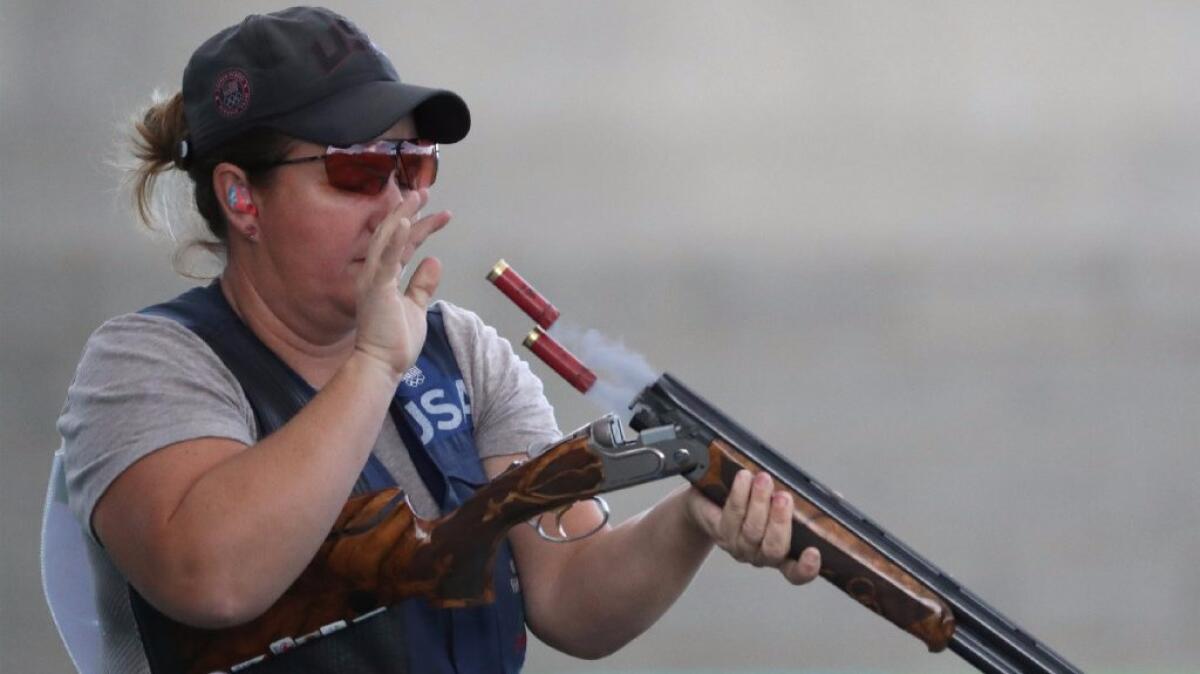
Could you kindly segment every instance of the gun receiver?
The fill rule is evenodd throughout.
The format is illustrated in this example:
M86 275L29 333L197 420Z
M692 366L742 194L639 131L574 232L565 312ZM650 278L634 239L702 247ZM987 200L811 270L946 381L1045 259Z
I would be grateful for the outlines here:
M431 521L416 516L398 487L349 499L325 542L300 576L264 614L246 624L212 631L172 622L170 636L182 661L174 668L186 674L205 674L216 670L238 672L277 653L371 616L404 598L423 597L437 607L461 607L489 603L494 599L492 566L500 543L513 526L582 499L693 470L706 447L689 438L677 438L672 428L651 430L634 439L625 439L619 419L609 414L552 444L483 485L456 510Z
M815 546L822 555L821 575L853 598L921 640L935 653L947 647L983 672L1001 674L1083 674L1078 669L1010 621L846 502L690 390L668 373L638 394L631 406L635 413L630 425L636 430L674 427L678 438L692 440L706 448L702 458L683 475L715 503L723 505L738 470L767 471L780 487L792 493L795 508L790 556L796 558L805 547Z

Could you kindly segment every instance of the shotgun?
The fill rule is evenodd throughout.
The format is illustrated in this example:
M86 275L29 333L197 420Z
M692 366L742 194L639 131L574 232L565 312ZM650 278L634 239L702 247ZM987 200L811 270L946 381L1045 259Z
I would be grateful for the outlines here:
M865 606L917 637L934 653L948 648L987 674L1082 674L1078 669L1021 629L700 397L667 373L634 397L630 426L636 433L628 438L619 419L610 413L532 454L485 484L457 509L431 521L416 516L397 487L349 499L317 554L295 582L263 615L243 625L211 631L175 623L173 639L185 664L184 674L205 674L214 670L240 672L278 653L367 619L403 599L421 596L437 607L466 607L493 601L492 566L498 547L512 527L594 496L677 475L683 476L711 500L722 506L738 470L768 471L779 488L791 493L795 506L790 556L796 558L805 547L814 546L822 553L821 576Z

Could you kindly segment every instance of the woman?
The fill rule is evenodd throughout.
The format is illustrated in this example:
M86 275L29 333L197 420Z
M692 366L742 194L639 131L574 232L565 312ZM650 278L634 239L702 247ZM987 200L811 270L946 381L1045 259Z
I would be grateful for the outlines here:
M387 58L348 20L322 8L296 8L248 19L215 35L196 51L184 72L182 93L150 108L137 128L136 200L144 220L156 175L178 167L192 178L197 208L226 256L220 281L155 307L108 321L89 340L60 420L71 505L89 535L106 639L106 668L113 671L174 671L178 655L165 626L176 622L208 629L239 625L266 611L309 563L351 493L398 482L422 516L453 507L478 484L504 470L527 448L560 436L539 381L494 331L465 309L432 300L442 271L436 258L421 260L402 292L397 280L422 243L451 220L449 211L421 214L436 173L437 145L462 140L470 126L466 104L454 93L402 84ZM549 645L581 658L609 655L646 629L676 600L715 543L742 561L779 568L793 584L809 582L820 567L815 549L788 562L791 503L767 478L741 474L723 510L685 486L637 517L571 544L548 543L527 527L514 528L496 571L513 576L492 607L439 611L413 600L301 649L257 663L250 671L517 672L523 659L525 623ZM591 506L571 510L567 531L588 531L600 523L600 512Z

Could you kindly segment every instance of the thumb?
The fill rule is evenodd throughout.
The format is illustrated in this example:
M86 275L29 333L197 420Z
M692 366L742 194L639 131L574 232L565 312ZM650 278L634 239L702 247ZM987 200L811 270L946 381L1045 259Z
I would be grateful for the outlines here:
M440 261L434 257L429 257L422 260L413 274L404 294L423 309L427 308L429 303L439 284L442 270Z

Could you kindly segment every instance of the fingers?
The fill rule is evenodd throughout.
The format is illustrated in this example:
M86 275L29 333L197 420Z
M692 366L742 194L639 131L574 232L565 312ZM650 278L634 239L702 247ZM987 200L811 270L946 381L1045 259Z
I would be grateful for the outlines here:
M453 216L448 210L420 217L420 212L428 200L428 190L423 188L418 190L401 192L401 200L380 226L394 219L407 220L409 224L406 232L396 232L397 237L396 242L398 254L397 259L400 268L408 264L419 247L428 236L444 227Z
M428 200L428 190L424 188L417 190L401 190L401 201L397 206L394 212L398 212L404 217L408 217L412 219L416 219L420 211L426 204Z
M771 476L765 472L760 472L753 477L744 519L742 521L737 544L740 557L759 567L771 563L777 564L783 559L768 560L762 547L767 531L768 516L771 509L773 486Z
M400 256L400 264L405 265L409 262L417 250L427 237L443 228L452 218L452 214L448 211L442 211L424 217L416 221L412 226Z
M372 234L368 246L361 283L365 283L369 287L373 287L381 282L392 282L399 271L400 255L403 245L402 240L406 238L412 224L405 217L394 217L394 213L383 220Z
M444 227L452 217L449 211L442 211L416 219L420 209L428 199L428 190L404 191L401 202L379 224L373 233L368 247L367 268L373 275L382 278L398 276L427 237Z
M791 495L785 492L777 492L771 495L769 509L769 525L765 527L764 536L760 545L760 553L762 557L762 565L771 566L778 566L785 561L791 540L791 521L794 508Z
M405 295L423 309L427 308L431 299L435 292L440 281L441 271L441 264L437 258L431 257L423 259L411 277Z
M740 561L747 561L747 557L742 556L742 547L738 542L746 512L751 489L752 476L749 471L741 470L736 474L722 511L722 515L718 527L718 536L717 541L719 545Z
M784 576L793 584L798 585L810 582L819 575L821 560L820 552L815 548L809 547L802 552L800 558L796 560L787 560L779 567Z
M723 509L718 529L718 543L736 559L760 566L771 563L778 564L783 557L771 559L764 555L762 545L767 534L768 522L772 502L773 480L765 471L753 476L748 470L741 470L735 477ZM773 543L782 535L777 531L773 535ZM790 526L785 534L790 537Z
M379 260L379 273L389 278L395 278L402 271L403 261L403 253L410 237L413 226L409 218L403 217L391 221L391 236L385 235L383 246Z
M785 491L775 492L772 477L764 471L754 475L743 469L735 476L723 508L718 508L704 499L706 506L696 505L697 519L718 545L736 559L754 565L778 568L792 584L808 583L820 574L820 554L816 548L806 548L797 561L786 558L791 544L794 504L792 495Z

